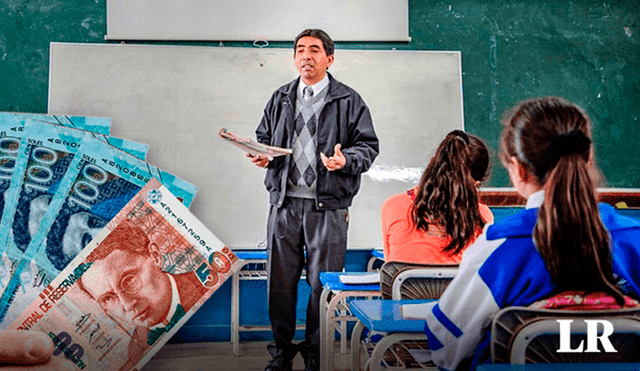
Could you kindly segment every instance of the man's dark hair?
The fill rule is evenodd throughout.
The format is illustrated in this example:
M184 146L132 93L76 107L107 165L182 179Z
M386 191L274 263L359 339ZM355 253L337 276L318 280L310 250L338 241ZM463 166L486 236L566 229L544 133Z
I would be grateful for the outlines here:
M296 52L297 41L303 37L313 37L318 39L322 41L323 45L325 51L327 56L333 55L334 51L334 45L333 41L329 35L324 31L320 29L305 29L295 38L294 43L294 56Z

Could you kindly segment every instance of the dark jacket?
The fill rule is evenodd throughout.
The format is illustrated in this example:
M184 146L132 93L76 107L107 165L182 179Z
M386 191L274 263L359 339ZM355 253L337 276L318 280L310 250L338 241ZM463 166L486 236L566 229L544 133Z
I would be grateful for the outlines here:
M317 133L317 155L316 208L321 209L336 209L349 207L360 186L360 175L369 169L379 152L379 145L368 107L356 91L329 76L330 81L326 98L326 103L318 118ZM300 77L276 90L265 107L263 117L256 131L258 142L273 146L292 148L292 135L295 123L294 117L297 88ZM288 170L292 156L280 156L270 160L264 182L270 194L270 204L281 206L285 198ZM340 142L346 161L345 168L331 172L327 170L320 159L321 152L330 157L334 154L334 146Z

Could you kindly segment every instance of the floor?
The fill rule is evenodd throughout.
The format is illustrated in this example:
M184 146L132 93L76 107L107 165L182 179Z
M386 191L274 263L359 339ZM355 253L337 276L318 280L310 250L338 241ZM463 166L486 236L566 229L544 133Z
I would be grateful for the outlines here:
M267 342L247 342L241 344L241 355L233 356L231 343L227 342L210 343L166 344L140 371L172 371L176 370L193 371L263 371L271 357L266 350ZM350 354L339 354L339 347L335 359L336 370L350 370ZM293 370L298 371L304 370L304 361L299 354L294 361Z

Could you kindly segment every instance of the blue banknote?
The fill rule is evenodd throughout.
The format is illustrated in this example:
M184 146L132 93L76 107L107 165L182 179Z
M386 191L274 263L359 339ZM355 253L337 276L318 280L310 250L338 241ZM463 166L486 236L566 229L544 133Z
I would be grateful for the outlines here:
M71 128L27 119L24 125L23 136L20 141L19 146L20 150L13 162L10 185L3 194L3 204L2 217L0 221L0 249L2 256L0 263L0 271L14 274L31 239L38 227L61 180L66 173L75 154L79 148L83 138L96 136L101 140L106 141L108 137ZM4 292L4 288L0 288L0 298Z
M59 125L67 127L71 127L104 135L110 135L111 123L111 118L91 117L80 116L58 115L28 113L0 112L0 121L8 120L20 122L24 124L26 120L31 119Z
M83 138L90 136L106 142L143 158L146 156L147 145L71 128L28 119L24 125L23 136L19 144L20 151L15 159L9 188L4 193L2 215L0 222L0 250L3 254L0 270L7 270L15 262L20 260L47 209L52 197L78 149Z
M151 178L156 177L187 206L191 204L197 190L195 186L94 138L88 138L83 141L78 152L70 164L69 169L62 179L49 203L46 211L0 301L0 319L5 319L0 325L2 329L31 302L42 288L48 284L93 238Z
M24 124L12 117L4 120L0 120L0 215L2 215L5 205L5 194L9 192L17 157L20 150L20 146ZM16 268L15 261L10 260L4 250L4 246L0 244L0 294L5 290Z
M148 154L149 144L141 143L120 138L105 135L101 134L89 133L98 139L103 141L109 144L114 147L142 160L146 160L147 152Z
M5 205L0 223L0 244L11 260L21 258L47 209L50 201L78 149L85 134L81 131L38 121L27 120L20 144L20 151L16 158L9 189L4 195Z
M23 113L5 112L0 112L0 216L4 213L6 193L11 189L11 183L18 153L20 152L20 145L23 135L25 122L29 119L36 119L42 121L58 124L67 127L72 127L84 130L88 130L104 136L110 134L111 120L108 118L87 118L79 116L67 116ZM0 294L4 291L16 268L15 261L10 260L5 251L4 245L0 245Z

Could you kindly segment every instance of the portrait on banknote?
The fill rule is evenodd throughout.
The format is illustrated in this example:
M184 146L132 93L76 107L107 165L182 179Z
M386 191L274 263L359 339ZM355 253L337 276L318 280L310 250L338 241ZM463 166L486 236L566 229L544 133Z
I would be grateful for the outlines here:
M107 224L108 219L87 211L78 210L69 214L64 214L54 221L50 232L46 241L46 250L47 257L56 269L62 270Z
M156 177L173 193L187 203L192 200L197 188L189 183L163 171L100 140L92 137L84 137L79 150L65 174L55 186L55 192L50 200L39 197L35 198L27 205L18 208L12 215L13 223L3 220L1 224L12 225L14 232L19 225L21 230L30 232L12 234L30 241L24 253L12 242L5 250L13 271L0 300L0 329L6 328L75 257L120 210L136 195L149 179ZM10 237L9 241L19 240ZM30 181L21 184L29 185ZM32 224L35 230L32 235ZM2 229L0 224L0 237Z
M25 312L15 320L10 328L38 330L49 334L59 355L67 358L80 369L127 370L138 368L147 361L190 316L240 265L238 258L208 230L174 197L153 178L106 226L44 290Z

